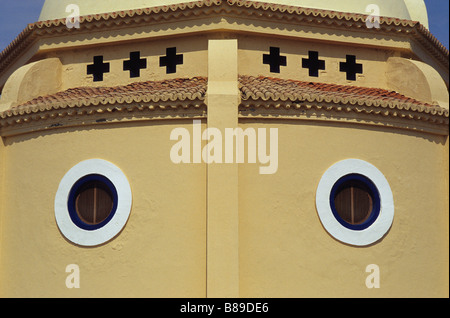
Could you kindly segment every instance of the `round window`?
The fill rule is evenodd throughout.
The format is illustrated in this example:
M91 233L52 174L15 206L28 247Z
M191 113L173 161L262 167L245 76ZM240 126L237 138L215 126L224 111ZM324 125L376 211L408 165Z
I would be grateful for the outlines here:
M356 174L350 174L339 179L334 185L330 194L330 206L334 215L340 224L350 229L357 230L361 230L367 228L375 221L379 214L380 209L379 194L374 184L369 179L364 176Z
M81 228L88 230L98 229L108 223L114 215L117 205L117 192L114 186L109 179L101 175L93 174L84 177L77 181L72 188L69 194L68 207L70 216L73 222Z
M371 244L381 239L388 231L392 224L394 215L394 202L392 192L388 182L384 176L376 167L369 163L358 159L347 159L336 163L326 170L319 182L316 194L316 206L319 218L327 232L335 238L345 243L358 246L363 246Z
M79 163L70 169L61 180L55 197L55 216L58 227L63 235L73 243L84 246L93 246L105 243L120 233L126 224L131 211L132 201L131 187L124 173L115 165L107 161L99 159L90 159Z

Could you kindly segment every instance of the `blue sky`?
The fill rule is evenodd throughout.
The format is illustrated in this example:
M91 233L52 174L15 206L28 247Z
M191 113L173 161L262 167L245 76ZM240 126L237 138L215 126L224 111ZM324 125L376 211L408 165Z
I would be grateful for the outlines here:
M46 0L0 0L0 52L25 28L27 24L37 21L43 4ZM427 4L431 31L448 49L449 47L449 0L425 0L426 4ZM100 1L107 1L105 0L97 0Z

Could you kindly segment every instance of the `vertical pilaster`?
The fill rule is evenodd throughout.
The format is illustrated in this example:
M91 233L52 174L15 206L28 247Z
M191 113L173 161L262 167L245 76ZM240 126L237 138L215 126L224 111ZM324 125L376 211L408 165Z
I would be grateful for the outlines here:
M239 296L239 242L238 219L238 166L236 162L230 163L224 163L225 149L224 139L222 139L222 163L209 163L207 169L207 297L218 298L231 298ZM213 128L218 129L224 138L226 128L236 128L238 124L238 112L239 96L238 83L237 40L210 40L208 50L208 90L207 97L208 117L207 121L208 129Z

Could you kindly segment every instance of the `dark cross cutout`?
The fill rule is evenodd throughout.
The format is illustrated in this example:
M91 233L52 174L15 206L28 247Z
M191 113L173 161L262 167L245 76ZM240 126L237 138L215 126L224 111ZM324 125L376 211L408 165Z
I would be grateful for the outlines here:
M93 75L93 78L94 82L101 81L103 81L103 74L105 73L109 73L110 71L110 63L104 63L103 60L103 56L96 56L95 55L93 64L87 65L87 74L89 75Z
M176 54L176 47L171 47L173 48L167 48L166 51L166 56L164 56L160 57L160 67L166 67L166 72L167 74L172 73L176 73L176 69L177 65L179 65L183 64L183 54Z
M319 53L315 51L309 51L308 55L309 55L308 59L303 58L302 61L302 67L304 68L308 68L309 70L309 76L318 77L319 75L319 70L325 70L325 62L324 60L320 60L318 59Z
M340 72L346 72L347 76L347 80L350 80L355 81L356 79L356 74L362 74L363 72L363 65L361 64L356 63L356 56L352 55L346 55L346 62L340 62Z
M263 54L263 64L269 64L270 66L270 72L276 73L280 73L280 66L285 66L287 65L287 61L286 56L280 56L280 48L276 47L270 47L270 54Z
M140 52L131 52L130 55L130 59L126 61L123 62L123 67L124 71L130 71L130 77L132 78L141 76L140 75L140 70L143 69L147 68L147 60L145 59L141 59L140 56Z

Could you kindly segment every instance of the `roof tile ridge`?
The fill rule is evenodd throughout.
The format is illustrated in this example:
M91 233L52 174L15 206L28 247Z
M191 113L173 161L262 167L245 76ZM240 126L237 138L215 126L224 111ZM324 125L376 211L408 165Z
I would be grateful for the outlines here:
M203 92L206 86L206 77L193 77L189 78L177 78L169 80L135 82L130 84L113 86L96 86L98 87L83 86L70 88L56 93L43 96L38 96L28 101L13 106L9 109L20 111L32 107L39 107L43 105L51 104L55 105L59 103L62 98L66 105L77 105L81 106L98 105L105 102L112 103L133 102L126 97L135 97L133 96L123 96L128 91L133 92L133 87L139 87L138 83L142 85L153 83L167 83L176 82L181 80L183 84L187 82L194 82L198 84L188 87L196 87L203 86ZM167 100L170 98L176 100L180 97L184 100L190 95L192 100L197 99L203 99L204 93L195 92L195 94L188 92L180 92L178 87L171 87L169 93L163 90L167 88L161 88L162 94L158 95L153 92L149 96L149 100L156 102L162 98ZM142 96L148 96L148 92L145 92L145 88L140 88L136 91L142 91ZM78 98L71 98L72 94L76 94ZM157 89L156 85L153 90Z
M440 115L448 116L449 111L437 105L428 103L412 98L406 96L397 92L379 88L375 88L337 84L330 84L318 82L310 82L298 80L277 78L259 75L258 76L239 75L240 85L243 100L251 99L256 100L260 98L265 100L277 94L272 93L268 94L263 94L260 87L258 87L258 91L254 92L247 86L256 82L258 86L263 85L263 81L270 81L274 83L282 85L288 83L294 83L300 88L308 87L311 90L294 93L290 93L283 97L278 96L278 98L291 99L293 95L301 96L302 98L311 102L314 101L320 102L324 100L330 102L347 104L348 103L353 105L357 104L361 105L380 107L399 108L403 105L410 109L421 111L435 109L435 112ZM323 94L323 88L328 86L339 89L346 88L355 88L361 92L341 92L347 95ZM364 91L376 91L382 93L394 93L395 96L389 96L389 98L379 98L381 96L364 94Z

